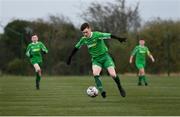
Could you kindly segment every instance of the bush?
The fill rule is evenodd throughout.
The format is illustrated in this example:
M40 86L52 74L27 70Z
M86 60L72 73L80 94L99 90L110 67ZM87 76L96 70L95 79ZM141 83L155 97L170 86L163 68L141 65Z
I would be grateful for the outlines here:
M14 59L8 63L7 68L7 72L14 75L25 75L29 65L28 64L27 62L22 60L18 58L16 58Z

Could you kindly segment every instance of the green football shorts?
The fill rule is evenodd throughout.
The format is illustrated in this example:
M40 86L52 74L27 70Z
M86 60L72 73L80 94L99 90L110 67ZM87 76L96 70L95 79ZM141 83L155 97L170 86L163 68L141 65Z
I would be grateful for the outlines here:
M106 54L103 54L97 57L93 58L92 59L92 65L96 65L102 68L106 68L107 69L109 67L115 67L115 65L112 58L111 57L108 53L104 53Z
M42 58L36 57L30 59L32 65L37 64L41 64L42 62Z
M137 68L140 69L145 68L145 62L135 62Z

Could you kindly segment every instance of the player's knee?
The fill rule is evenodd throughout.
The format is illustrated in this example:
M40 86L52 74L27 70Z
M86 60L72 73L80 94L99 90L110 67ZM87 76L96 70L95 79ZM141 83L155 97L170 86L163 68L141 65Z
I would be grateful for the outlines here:
M145 74L144 70L140 70L139 74L140 72L140 75L145 75Z
M109 75L112 77L116 77L116 73L114 72L109 72Z
M141 72L138 74L141 76L144 74Z
M93 65L92 67L93 75L96 76L98 75L99 76L101 71L101 67L97 66L98 65Z
M93 75L95 76L99 76L101 74L99 72L95 71L93 71Z

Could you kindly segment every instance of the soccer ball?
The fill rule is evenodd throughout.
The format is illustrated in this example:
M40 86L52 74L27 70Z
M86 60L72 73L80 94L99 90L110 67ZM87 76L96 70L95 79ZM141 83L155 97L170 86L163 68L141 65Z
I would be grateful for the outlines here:
M91 86L87 88L87 92L86 90L88 96L93 97L99 96L98 95L98 90L95 86Z

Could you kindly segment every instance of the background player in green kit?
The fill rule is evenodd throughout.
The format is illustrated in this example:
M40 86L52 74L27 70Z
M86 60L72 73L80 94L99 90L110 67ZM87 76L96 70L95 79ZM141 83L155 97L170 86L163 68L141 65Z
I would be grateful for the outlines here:
M34 35L31 37L32 43L29 44L26 51L26 54L30 59L31 64L34 66L36 74L36 89L39 90L40 88L39 84L40 85L41 76L42 72L41 74L41 69L40 67L42 63L42 56L41 52L45 53L44 54L48 53L48 51L44 44L43 43L38 41L38 36L36 35Z
M91 28L89 24L87 23L85 23L81 25L81 30L83 34L83 38L82 36L80 40L75 46L75 47L72 52L67 61L68 66L71 62L71 59L72 57L82 45L87 45L88 51L91 56L92 60L92 69L96 85L101 94L104 99L106 96L106 94L105 90L104 90L100 79L99 79L102 68L106 68L108 71L108 72L112 77L116 83L120 92L121 96L125 98L126 94L124 90L121 85L120 80L117 74L116 75L115 67L114 63L111 57L108 53L108 49L104 42L104 39L108 39L113 38L118 40L121 42L123 42L127 39L114 36L109 33L93 32L92 33Z
M139 80L138 85L142 85L142 79L147 87L148 84L145 76L145 71L146 59L146 55L147 55L151 58L152 62L155 62L154 58L147 47L145 45L145 41L144 39L140 39L139 41L139 45L135 47L131 54L129 61L130 65L132 63L134 55L135 57L136 55L135 62L137 69L138 67L139 73Z

